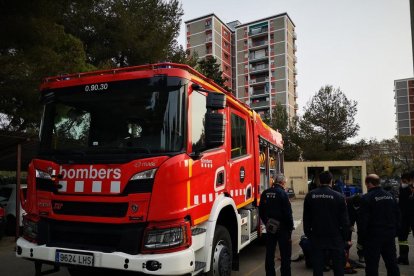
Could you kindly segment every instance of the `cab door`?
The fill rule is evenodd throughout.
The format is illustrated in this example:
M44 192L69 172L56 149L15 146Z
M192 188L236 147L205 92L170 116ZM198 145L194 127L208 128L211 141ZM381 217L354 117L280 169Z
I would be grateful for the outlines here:
M254 165L251 124L250 117L246 114L242 113L235 109L230 108L229 116L228 120L229 124L228 128L229 132L228 139L228 144L230 148L228 153L229 163L229 192L231 196L235 201L237 205L241 205L246 204L252 201L254 192L253 190L254 176Z

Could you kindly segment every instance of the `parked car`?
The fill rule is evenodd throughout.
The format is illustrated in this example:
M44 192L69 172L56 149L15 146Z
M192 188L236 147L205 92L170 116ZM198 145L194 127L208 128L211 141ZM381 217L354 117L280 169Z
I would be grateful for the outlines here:
M0 207L4 208L5 216L5 231L7 235L15 235L16 229L16 192L17 184L4 184L0 186ZM25 212L20 204L20 227L22 224L22 218ZM21 188L23 193L25 193L27 189L27 185L22 183Z
M5 219L5 211L3 207L0 207L0 240L3 237L5 229L6 222Z
M290 199L291 198L295 198L295 193L293 189L294 188L287 188L286 191Z

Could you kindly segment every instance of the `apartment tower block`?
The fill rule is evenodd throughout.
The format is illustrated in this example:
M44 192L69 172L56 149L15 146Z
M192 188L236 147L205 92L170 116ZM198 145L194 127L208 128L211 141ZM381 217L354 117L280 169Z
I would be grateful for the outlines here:
M400 136L414 135L414 78L410 78L406 79L396 80L394 82L395 102L396 110L397 132L397 135Z
M295 26L288 14L285 13L243 24L238 21L234 21L226 24L213 14L186 21L186 28L187 48L191 54L196 53L200 59L212 56L216 58L221 67L223 74L229 81L225 84L230 87L236 97L247 104L258 113L264 116L270 115L276 103L280 103L285 107L289 118L295 117L298 107L296 101L297 97L296 88L297 84L296 75L296 39Z

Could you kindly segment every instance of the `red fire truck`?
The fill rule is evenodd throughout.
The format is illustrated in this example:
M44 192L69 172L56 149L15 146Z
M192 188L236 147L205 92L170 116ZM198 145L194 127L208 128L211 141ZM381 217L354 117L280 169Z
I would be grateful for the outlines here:
M26 213L23 222L23 233L17 242L17 256L34 261L37 274L41 274L41 263L68 266L71 275L78 275L82 269L108 268L154 275L230 275L232 269L237 271L239 252L263 232L258 213L260 194L269 184L273 174L283 171L283 144L281 134L264 124L259 115L216 84L188 66L170 63L155 64L46 78L39 89L44 110L41 124L39 153L29 166L27 196L21 199Z

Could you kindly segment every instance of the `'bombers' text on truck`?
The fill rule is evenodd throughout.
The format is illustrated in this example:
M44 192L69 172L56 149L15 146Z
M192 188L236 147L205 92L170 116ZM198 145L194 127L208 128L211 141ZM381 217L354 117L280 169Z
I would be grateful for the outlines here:
M53 264L56 268L67 265L71 275L78 275L86 270L105 268L139 272L152 275L230 275L232 270L237 270L239 252L264 232L258 214L260 193L269 186L275 173L283 172L282 135L264 124L259 115L216 84L186 65L163 63L46 78L40 87L41 101L44 108L40 131L40 145L38 154L28 167L27 195L22 198L22 205L25 210L22 235L17 241L17 256L35 262L37 275L42 274L41 268L44 263Z

